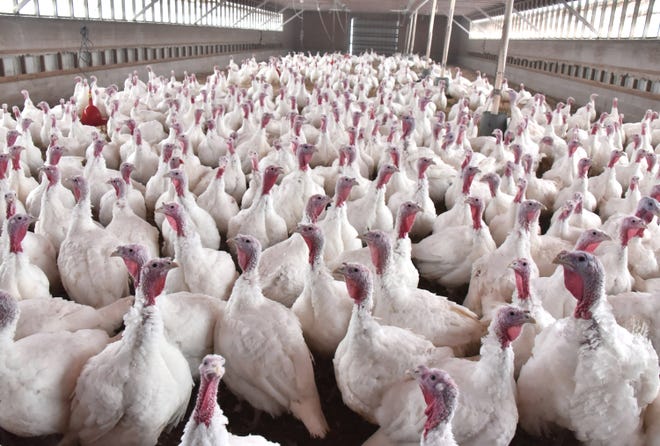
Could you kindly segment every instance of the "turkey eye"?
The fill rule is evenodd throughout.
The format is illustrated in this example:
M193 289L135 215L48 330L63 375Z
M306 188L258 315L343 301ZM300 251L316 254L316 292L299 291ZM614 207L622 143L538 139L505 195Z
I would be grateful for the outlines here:
M251 240L250 239L246 239L245 242L249 244L250 242L251 244Z
M431 376L430 374L430 378L433 382L434 381L436 380L436 376L432 374Z
M578 261L583 262L587 259L583 256L579 256L581 257L578 257Z
M515 313L512 309L510 312L509 310L509 315L511 316L515 316Z

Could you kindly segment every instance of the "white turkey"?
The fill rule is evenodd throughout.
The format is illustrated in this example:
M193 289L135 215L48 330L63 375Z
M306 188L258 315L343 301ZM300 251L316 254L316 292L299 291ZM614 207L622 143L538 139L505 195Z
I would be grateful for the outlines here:
M353 304L346 291L344 284L334 280L324 262L323 257L325 238L321 229L313 224L299 224L295 231L301 235L308 247L308 263L303 290L292 306L292 310L299 320L306 340L311 350L325 356L333 356L339 342L345 337Z
M41 198L39 219L35 227L35 233L43 236L49 240L58 251L65 238L70 224L72 209L70 201L73 196L73 194L61 184L59 168L55 165L48 165L43 167L43 171L46 176L48 181L48 185Z
M237 250L239 266L243 272L235 283L224 314L215 335L215 349L228 360L225 381L230 390L256 408L275 416L285 412L290 412L304 423L311 436L323 438L329 429L323 413L315 381L310 351L305 343L300 325L295 315L286 307L263 296L259 284L258 266L261 249L260 241L255 237L247 235L237 235L233 240ZM262 364L258 369L253 368L255 363Z
M199 372L201 381L198 395L194 410L185 427L179 446L266 446L270 445L275 446L280 444L270 442L259 436L249 435L245 437L240 437L227 432L228 421L218 404L217 399L218 385L225 372L224 366L225 360L221 355L206 355L199 366Z
M224 310L226 302L210 296L198 293L179 292L170 294L161 294L156 304L163 320L166 339L181 351L189 365L191 374L196 381L199 377L198 365L204 356L213 352L213 341L216 325ZM143 245L135 244L118 246L114 254L122 259L137 288L140 282L142 267L150 260L147 250ZM137 302L133 307L130 314L126 316L127 324L133 319L139 315L138 309L144 304L142 294L136 294Z
M6 229L8 233L9 248L8 253L4 254L0 268L0 289L4 290L19 300L37 298L35 299L51 298L49 279L40 268L32 263L27 254L23 250L23 242L29 226L36 219L26 214L14 214L7 222Z
M394 221L392 213L386 206L385 199L386 186L392 175L399 170L393 164L385 164L379 170L377 178L371 182L368 190L364 196L348 203L347 214L349 221L359 234L374 229L389 231L393 229Z
M286 222L288 232L292 231L303 215L304 210L308 200L311 196L319 194L324 194L323 184L323 180L309 167L309 163L313 155L317 150L315 146L308 144L299 144L297 151L298 169L284 176L278 188L273 193L273 202L278 213Z
M325 260L329 262L333 261L344 252L358 249L363 245L358 238L358 233L348 220L347 213L347 201L353 188L358 185L358 181L353 178L345 176L340 176L337 180L335 187L334 202L326 212L325 217L319 224L326 238L325 251Z
M427 417L419 446L457 446L452 430L452 421L458 405L459 393L457 385L448 373L439 369L429 369L424 366L420 366L415 369L415 376L427 406L423 414Z
M463 355L478 347L484 328L476 315L466 308L432 292L410 286L401 279L393 261L392 243L389 236L382 231L369 231L364 237L368 244L376 273L374 284L374 302L373 315L385 324L405 328L431 341L435 346L449 346Z
M516 283L516 291L512 299L513 305L523 310L528 311L535 321L534 326L525 325L517 339L512 342L514 354L514 376L517 377L522 366L529 358L531 355L536 336L546 328L555 322L555 318L545 310L530 283L531 269L531 259L520 258L513 261L509 266L513 271Z
M221 236L226 236L227 233L229 220L239 212L239 207L236 200L226 191L225 174L228 161L227 157L224 156L219 159L217 169L213 180L210 181L208 186L204 192L200 194L197 200L197 204L203 209L207 211L214 219Z
M478 315L488 318L497 306L505 302L510 302L515 287L513 278L507 272L508 265L515 259L520 257L531 258L532 246L532 231L538 231L538 219L542 204L534 200L525 200L518 209L516 225L503 244L490 254L476 261L473 265L468 292L464 302L465 306L473 311ZM538 270L535 265L532 271L532 277L538 277Z
M458 444L469 446L493 445L508 446L515 435L518 419L518 412L516 404L516 384L514 378L514 354L511 343L517 339L525 324L535 322L529 312L512 306L501 306L495 313L481 347L479 360L475 361L461 358L448 358L435 365L451 374L459 388L458 404L452 422L452 431ZM390 387L376 413L377 421L381 427L370 439L372 445L392 443L381 443L374 440L385 438L396 444L410 444L422 434L424 423L423 415L426 404L425 399L419 393L414 382L405 380Z
M376 422L376 411L382 403L382 399L390 386L399 381L405 372L420 363L437 364L453 354L450 348L436 348L431 342L402 328L380 324L371 314L373 303L373 286L370 271L365 266L358 264L345 264L336 271L344 276L349 296L353 299L354 304L347 333L337 348L333 361L337 384L342 394L342 399L347 406L369 421Z
M176 201L187 211L192 223L196 229L200 237L201 242L204 247L210 249L218 249L221 242L221 238L218 229L212 216L205 210L197 204L195 195L188 189L188 178L184 170L177 168L169 171L165 176L170 178L172 184L169 190L159 197L156 203L156 207L160 207L164 203L172 201ZM160 225L163 234L165 251L170 252L175 242L176 236L176 231L170 225L168 220L159 215L155 215L154 220Z
M96 307L104 306L128 294L128 277L121 261L115 258L110 258L112 253L120 243L116 237L97 225L92 219L89 187L86 179L80 175L72 179L77 202L72 212L71 221L65 238L61 245L57 261L61 276L62 283L70 298L77 302ZM102 277L98 277L95 273L101 267L103 272Z
M263 251L260 258L259 267L260 281L264 295L270 299L281 303L290 308L304 289L306 279L299 271L307 266L309 257L306 243L301 235L296 232L287 239L273 245ZM315 224L329 202L330 198L321 194L317 194L310 197L300 224Z
M450 226L427 237L412 247L412 256L421 276L449 288L456 288L469 282L473 264L479 259L495 251L496 247L489 230L482 218L484 207L483 201L477 197L468 197L464 200L469 204L472 220L470 225Z
M170 260L157 258L149 261L143 268L138 293L142 295L135 301L144 303L137 311L140 316L130 320L121 340L109 345L100 353L88 361L78 379L72 399L68 433L61 444L104 445L156 445L160 434L168 425L176 425L184 417L193 385L188 365L180 351L165 339L163 322L155 302L163 289L168 271L177 265Z
M548 433L557 426L573 431L578 440L591 444L631 445L642 444L642 421L640 417L647 405L655 399L660 387L658 357L648 340L638 333L631 333L617 324L605 299L604 269L600 261L593 255L582 251L560 252L555 261L564 266L564 285L578 301L573 315L559 320L545 330L537 337L532 357L522 368L518 382L520 419L522 428L533 435Z
M263 247L269 247L287 238L287 222L276 211L271 191L278 177L282 171L280 167L272 165L266 168L263 174L263 182L260 196L254 200L249 208L243 209L235 216L229 220L227 237L232 238L240 233L251 235L257 238Z
M37 333L15 341L15 333L20 314L19 306L15 299L5 291L0 291L0 349L2 356L0 363L0 399L13 403L0 405L0 427L16 435L28 437L66 432L70 411L70 398L81 370L88 360L106 347L109 341L107 333L101 330L59 331L52 333Z
M164 215L177 236L174 242L175 258L179 266L178 273L182 276L183 284L173 284L176 291L189 291L193 293L200 293L226 300L231 292L232 287L238 275L235 269L234 263L229 253L220 250L210 249L203 246L198 232L193 225L190 217L183 206L175 202L165 203L154 211Z

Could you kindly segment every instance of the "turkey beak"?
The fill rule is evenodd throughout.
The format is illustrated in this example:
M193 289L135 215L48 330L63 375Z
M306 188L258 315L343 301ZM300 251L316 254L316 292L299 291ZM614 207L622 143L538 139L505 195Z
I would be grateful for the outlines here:
M523 315L524 317L524 323L527 323L536 324L536 321L529 311L525 311Z
M345 263L341 266L337 268L332 271L332 275L335 280L338 280L343 281L344 279L344 274L346 270L346 265Z
M110 255L110 257L121 257L119 248L116 248Z
M27 215L29 222L29 224L31 224L38 221L38 218L37 218L33 216L28 214L28 217Z
M225 372L225 368L224 367L225 362L224 360L222 361L217 361L214 365L213 369L215 373L217 376L221 377L223 376Z
M569 252L567 251L562 251L553 259L552 263L555 264L566 266L571 266L570 260L569 260L568 256Z
M171 268L169 269L173 269L179 267L179 265L176 261L172 260L170 264Z
M164 213L164 208L162 205L160 206L154 210L154 213Z

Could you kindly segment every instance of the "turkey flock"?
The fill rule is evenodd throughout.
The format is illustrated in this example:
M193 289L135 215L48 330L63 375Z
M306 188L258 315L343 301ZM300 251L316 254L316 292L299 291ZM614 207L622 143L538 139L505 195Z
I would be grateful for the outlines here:
M477 137L480 119L491 104L493 88L479 72L472 82L423 58L366 54L289 55L259 63L252 59L213 70L204 83L188 73L182 78L159 76L149 66L147 80L131 72L121 88L77 77L72 97L55 105L33 102L26 90L24 106L0 110L0 428L18 437L58 436L59 445L156 445L162 432L185 423L181 446L276 445L258 435L236 436L217 401L220 380L241 401L275 418L288 412L305 425L310 439L325 437L334 421L317 389L318 374L333 374L344 405L375 427L364 446L508 445L521 430L532 437L563 438L567 432L584 445L660 446L660 266L660 167L660 118L650 109L640 122L624 122L615 98L610 111L597 114L594 95L579 109L572 97L551 107L543 95L503 86L510 114L507 130ZM79 117L91 103L107 118L105 129L84 125ZM333 366L318 371L323 359Z

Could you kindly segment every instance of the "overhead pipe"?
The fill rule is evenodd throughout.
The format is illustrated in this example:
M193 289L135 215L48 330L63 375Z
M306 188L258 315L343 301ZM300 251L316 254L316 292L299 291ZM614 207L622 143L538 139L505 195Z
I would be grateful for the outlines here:
M513 0L506 0L504 20L502 31L502 35L499 52L496 76L493 93L491 109L492 113L497 114L499 111L499 107L501 99L501 89L504 77L509 41L509 36L511 28L511 19L513 8Z
M411 51L409 51L410 45L410 35L412 31L412 12L408 17L408 26L406 26L406 39L404 43L403 44L403 54L407 54Z
M454 16L455 6L456 0L450 0L449 10L448 15L448 19L445 36L441 66L443 74L446 72L446 66L448 57L448 53L451 39L452 25L454 21Z
M426 52L426 60L430 59L430 55L433 35L433 29L437 6L437 0L433 0L430 19L429 24L429 28L427 45Z
M410 42L410 53L414 53L414 49L416 34L417 21L418 17L418 13L417 10L414 14L413 19L412 34Z

